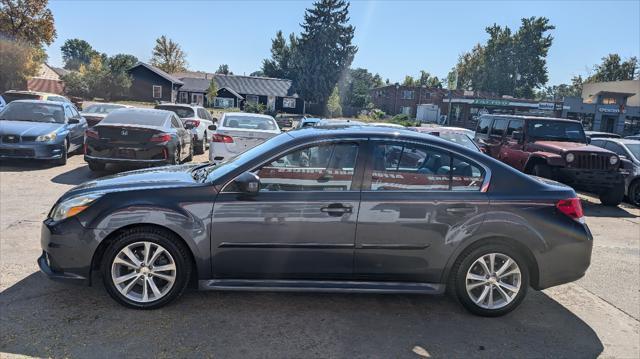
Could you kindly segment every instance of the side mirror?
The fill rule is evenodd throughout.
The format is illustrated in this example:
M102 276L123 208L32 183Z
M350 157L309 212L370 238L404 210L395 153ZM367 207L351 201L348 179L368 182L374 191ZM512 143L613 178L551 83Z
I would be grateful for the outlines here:
M78 118L71 118L68 120L68 124L76 124L80 123L80 119Z
M212 122L217 123L218 122L218 118L214 117L212 117Z
M259 177L255 174L250 172L244 172L233 180L234 184L238 190L240 192L246 195L253 196L257 195L260 189L260 181Z
M209 130L214 131L217 129L217 126L214 124L210 125L208 127Z
M512 134L512 139L516 140L518 142L522 142L523 138L524 137L522 132L520 131L514 131Z

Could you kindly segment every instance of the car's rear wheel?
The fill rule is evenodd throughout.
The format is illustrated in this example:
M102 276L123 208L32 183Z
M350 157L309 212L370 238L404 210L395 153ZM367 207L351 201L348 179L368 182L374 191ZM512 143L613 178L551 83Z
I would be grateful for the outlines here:
M194 154L194 150L193 145L188 146L190 147L189 155L186 157L184 162L191 162L193 159Z
M473 314L490 317L500 316L510 312L520 305L526 294L529 283L529 276L527 264L518 251L504 244L495 243L478 247L461 255L453 267L449 285L462 305Z
M172 236L164 231L153 228L140 228L126 231L115 240L106 251L102 266L103 282L108 292L116 301L125 306L137 309L154 309L163 306L179 297L184 291L188 283L192 269L186 248Z
M635 180L635 181L631 183L628 193L629 201L633 204L640 207L640 180Z
M195 147L194 152L196 154L202 154L205 152L206 146L206 136L203 136L203 139L195 143Z
M599 198L602 204L608 206L617 206L623 201L624 197L624 184L620 184L612 188L604 191L600 193Z
M181 161L180 156L180 149L177 145L176 147L173 154L171 159L170 162L171 165L176 165L180 164Z
M102 171L105 169L106 165L105 163L92 161L88 161L88 166L91 171Z

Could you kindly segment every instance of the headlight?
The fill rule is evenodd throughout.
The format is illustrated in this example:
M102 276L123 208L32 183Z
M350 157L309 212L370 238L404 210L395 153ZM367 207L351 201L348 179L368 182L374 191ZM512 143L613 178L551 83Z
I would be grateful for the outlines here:
M575 159L575 155L572 153L568 153L565 158L567 163L573 162Z
M57 132L53 132L48 134L39 136L36 139L37 142L49 142L55 140L57 136Z
M83 211L91 205L91 203L101 197L104 193L94 193L70 198L59 203L52 209L50 216L54 221L58 221L66 218L74 216Z
M611 156L609 160L609 161L611 165L615 165L618 161L618 157L616 156Z

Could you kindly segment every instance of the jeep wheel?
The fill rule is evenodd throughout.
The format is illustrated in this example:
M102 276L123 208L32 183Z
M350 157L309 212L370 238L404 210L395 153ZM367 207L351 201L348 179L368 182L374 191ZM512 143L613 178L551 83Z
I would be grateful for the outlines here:
M535 164L532 172L535 176L552 179L551 178L551 170L549 166L545 164Z
M628 193L629 201L630 202L635 205L640 207L640 180L636 180L630 185Z
M617 206L623 201L624 197L624 185L620 184L599 194L599 198L602 204L608 206Z

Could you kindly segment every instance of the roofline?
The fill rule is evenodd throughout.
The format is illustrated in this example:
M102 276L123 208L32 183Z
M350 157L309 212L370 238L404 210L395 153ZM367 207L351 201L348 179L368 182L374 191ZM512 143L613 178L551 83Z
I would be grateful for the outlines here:
M169 81L173 84L178 84L183 85L184 83L180 80L161 70L152 65L139 61L139 62L127 70L129 71L139 66L143 66L149 70Z
M494 114L486 114L481 116L489 116L501 118L509 118L530 119L542 120L557 121L570 122L581 123L581 121L563 118L547 117L532 116L518 115L495 114Z

